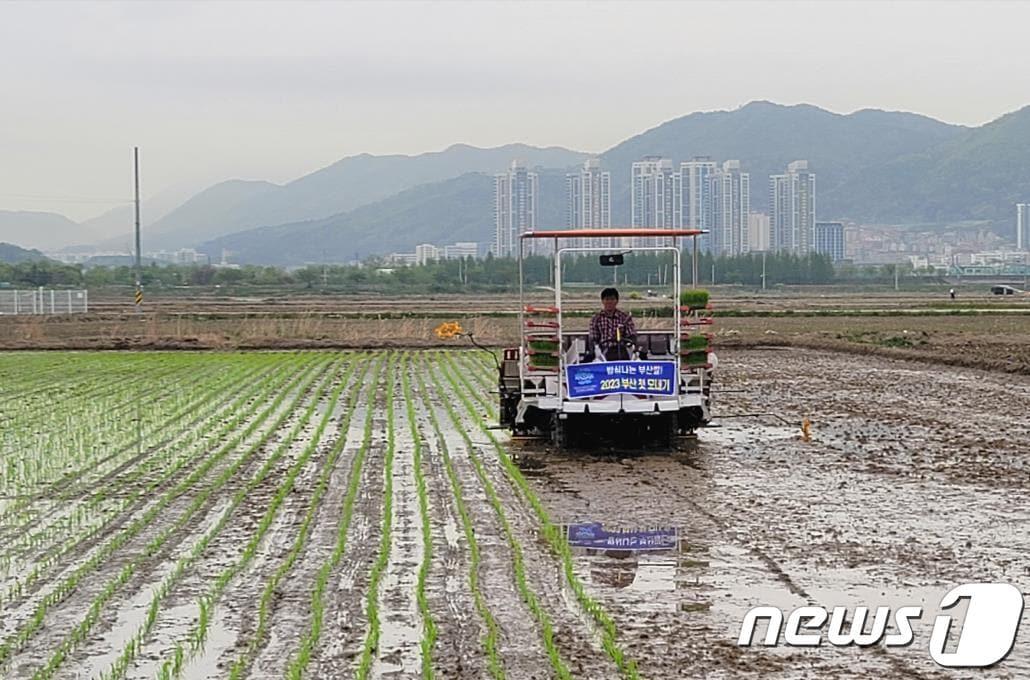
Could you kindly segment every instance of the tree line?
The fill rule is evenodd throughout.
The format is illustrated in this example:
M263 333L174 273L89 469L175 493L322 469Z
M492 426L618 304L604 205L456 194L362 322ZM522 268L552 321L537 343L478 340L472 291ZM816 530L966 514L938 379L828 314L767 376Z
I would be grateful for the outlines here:
M517 289L518 264L515 259L490 257L441 260L417 266L393 265L379 259L370 259L360 265L314 265L296 269L250 265L232 268L201 265L147 264L142 270L143 285L150 288L215 287L259 287L381 292L414 292L509 291ZM596 254L562 258L562 282L603 285L609 283L639 287L660 287L672 283L672 253L628 253L620 267L601 267ZM846 282L887 283L893 280L893 266L879 267L834 266L828 256L813 254L801 256L785 253L767 253L763 259L766 285L821 285ZM0 285L11 287L97 287L132 285L136 276L130 266L85 266L43 261L0 265ZM761 253L736 256L715 256L702 252L698 264L698 280L701 285L728 284L762 287L763 257ZM554 284L553 259L545 256L530 256L522 262L527 285L542 286ZM691 253L682 253L682 282L689 283L693 277Z

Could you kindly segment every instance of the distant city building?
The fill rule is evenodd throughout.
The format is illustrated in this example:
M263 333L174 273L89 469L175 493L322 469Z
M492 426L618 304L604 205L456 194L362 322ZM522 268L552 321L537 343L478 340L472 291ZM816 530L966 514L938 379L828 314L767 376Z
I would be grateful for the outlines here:
M1015 264L1019 264L1023 263L1026 256L1024 252L1020 251L1000 250L1002 251L991 251L974 253L970 253L969 264L974 265Z
M751 212L748 219L749 243L751 252L762 251L768 251L770 248L770 218L768 214L757 212Z
M145 254L145 256L161 262L183 265L204 264L209 264L210 258L205 254L199 252L191 248L184 248L174 251L167 251L163 250Z
M417 255L414 253L402 253L396 252L390 254L385 258L388 263L399 265L413 265L417 264Z
M1017 221L1016 236L1017 250L1030 250L1030 203L1020 203L1016 205L1017 211Z
M631 226L635 228L648 228L673 229L680 225L681 214L680 176L673 172L672 160L656 156L648 156L632 164L631 182ZM646 243L642 242L631 245L654 245L659 239L646 239ZM663 240L659 244L671 243L671 239Z
M843 222L816 222L815 226L812 250L816 253L829 256L834 263L845 259L845 250L844 227Z
M453 244L445 246L443 250L443 255L444 259L463 259L469 257L478 258L478 242L457 242Z
M440 249L434 244L425 243L415 246L415 262L419 265L425 265L436 260L440 259Z
M710 181L713 211L711 247L715 255L738 255L750 252L749 230L750 198L749 173L742 172L739 160L729 160L723 163L722 168L711 176Z
M538 200L538 177L536 173L529 172L523 163L517 160L512 162L510 170L506 173L495 175L495 233L494 254L499 257L512 257L517 255L519 246L519 236L528 231L535 230Z
M600 170L600 160L591 159L584 162L583 168L577 173L567 174L567 229L611 229L611 172ZM611 238L592 239L583 245L599 247L612 247Z
M689 161L680 164L681 216L681 228L691 229L712 230L713 213L711 177L718 171L717 163L708 156L698 156ZM710 233L700 237L699 244L700 249L707 252L712 250L712 237Z
M806 160L800 160L789 163L786 174L770 176L770 209L772 249L806 255L812 247L815 224L815 173L810 171Z

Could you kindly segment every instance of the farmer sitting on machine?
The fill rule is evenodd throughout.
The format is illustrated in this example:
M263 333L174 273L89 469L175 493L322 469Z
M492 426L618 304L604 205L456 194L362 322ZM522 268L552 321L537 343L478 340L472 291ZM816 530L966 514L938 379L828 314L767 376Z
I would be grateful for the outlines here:
M599 348L604 359L609 361L630 359L637 334L634 322L630 314L617 309L619 294L616 288L608 287L601 292L603 309L592 317L590 328L589 340L592 348Z

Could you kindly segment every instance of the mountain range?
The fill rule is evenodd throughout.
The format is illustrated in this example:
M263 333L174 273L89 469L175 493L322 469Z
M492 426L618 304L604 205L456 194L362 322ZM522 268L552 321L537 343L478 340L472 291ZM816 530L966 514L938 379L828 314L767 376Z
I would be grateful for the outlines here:
M0 242L0 263L11 264L15 264L23 262L46 261L47 259L41 251L24 249L9 243Z
M717 160L739 159L751 176L752 210L767 210L768 175L783 172L788 162L805 158L817 175L817 217L878 223L937 223L976 220L989 222L1001 235L1012 236L1014 203L1030 200L1030 106L975 128L948 124L914 113L862 110L844 116L809 105L786 106L754 101L735 110L693 113L661 124L596 155L612 174L612 212L615 225L630 223L629 179L631 163L646 155L660 155L678 162L705 155ZM535 169L540 178L538 225L565 225L565 176L592 154L555 147L543 149L514 143L488 150L457 144L442 151L411 156L352 156L284 185L258 181L229 180L207 188L145 227L144 251L192 246L218 257L224 249L232 252L234 261L288 265L341 261L399 250L410 250L421 241L441 245L467 239L489 244L493 236L493 173L502 172L516 157ZM50 213L27 228L28 217L0 212L0 239L47 249L87 230ZM54 231L47 244L19 240L18 233L38 233L40 228Z

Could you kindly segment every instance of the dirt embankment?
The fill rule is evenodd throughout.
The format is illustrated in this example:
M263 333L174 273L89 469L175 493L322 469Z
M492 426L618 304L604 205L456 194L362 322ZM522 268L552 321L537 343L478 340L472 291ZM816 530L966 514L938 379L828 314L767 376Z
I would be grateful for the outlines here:
M468 346L464 340L441 342L432 331L442 320L436 316L417 318L351 318L322 314L256 317L155 312L142 315L101 313L78 317L11 317L0 322L0 349L57 350L220 350L420 348ZM743 348L763 346L786 346L839 351L1030 375L1030 315L998 313L969 315L835 316L808 315L715 317L715 348ZM481 343L494 348L518 343L518 321L509 317L482 316L462 318L461 322ZM411 301L404 303L411 313L433 309L433 301L423 300L420 306ZM658 327L669 320L644 319L641 327Z

